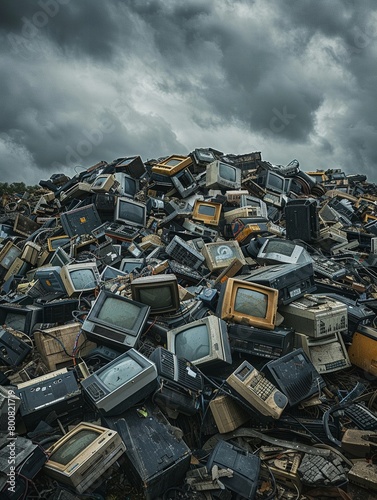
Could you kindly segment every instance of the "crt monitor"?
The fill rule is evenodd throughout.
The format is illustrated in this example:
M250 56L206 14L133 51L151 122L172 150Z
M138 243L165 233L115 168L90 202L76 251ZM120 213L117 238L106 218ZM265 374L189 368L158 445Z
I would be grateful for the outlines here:
M268 170L265 183L265 188L268 190L274 191L278 193L283 194L289 192L291 183L291 178L285 178L274 172Z
M82 263L68 264L63 266L61 269L60 275L68 295L69 296L83 292L94 290L99 284L100 278L96 263L92 262L84 262Z
M115 221L123 224L128 225L140 227L144 227L146 224L146 208L145 204L132 200L126 197L118 197L116 202L115 215Z
M141 401L151 394L157 387L157 369L155 363L151 361L135 349L131 349L124 353L97 370L81 382L84 395L88 400L102 415L113 416L121 414L135 404Z
M178 288L178 281L176 276L172 274L163 274L159 275L155 275L142 277L132 280L131 285L131 292L133 300L149 305L151 314L162 314L172 312L176 312L180 306L180 300Z
M200 368L230 364L232 361L226 322L215 316L208 316L168 331L167 334L167 346L168 350L180 358L184 358Z
M125 445L117 432L95 424L86 422L81 422L46 450L49 457L43 469L44 473L59 482L75 488L76 492L81 494L97 481L100 475L104 473L125 451Z
M83 324L82 328L86 333L88 339L93 341L100 345L103 344L118 350L125 351L135 346L141 335L150 310L150 306L113 293L108 290L102 289L96 299Z
M115 175L115 179L119 182L119 186L117 189L121 195L132 199L139 190L139 180L134 178L130 175L123 172L117 172Z
M286 239L276 237L272 238L267 238L257 254L256 260L261 264L265 264L286 263L290 264L312 262L310 255L304 247Z
M252 326L271 330L275 328L278 302L278 290L262 285L250 282L241 279L229 278L222 286L219 297L217 313L222 319L236 323L246 324Z
M193 208L192 215L192 219L196 221L202 222L206 224L218 226L220 219L222 208L222 204L214 202L206 201L196 200Z
M0 325L5 325L14 329L15 330L23 332L30 335L35 324L41 322L43 313L42 308L35 305L23 305L7 303L0 304Z
M241 189L241 170L235 166L231 165L227 163L217 160L207 165L206 170L206 187L209 188L232 189Z

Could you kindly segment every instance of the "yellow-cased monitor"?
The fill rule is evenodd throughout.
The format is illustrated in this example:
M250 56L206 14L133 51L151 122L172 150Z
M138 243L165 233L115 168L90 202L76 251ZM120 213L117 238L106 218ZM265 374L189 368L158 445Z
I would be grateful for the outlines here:
M225 269L237 258L245 266L246 261L238 242L229 240L228 241L205 243L201 251L205 258L208 268L212 271L216 271Z
M71 244L70 243L71 239L68 235L63 235L54 237L47 238L48 251L53 252L59 247L66 247Z
M351 363L358 367L375 376L377 376L377 329L367 326L359 325L353 336L351 345L348 350L348 353Z
M90 423L82 422L76 426L47 450L49 458L44 467L45 474L55 479L59 482L75 488L77 492L81 494L97 481L100 476L124 453L126 449L125 445L117 432L101 426Z
M172 155L167 158L159 163L155 164L152 168L152 172L155 173L162 174L170 176L174 175L180 171L184 168L192 164L192 160L191 157L182 156L178 155Z
M222 207L221 203L206 201L196 200L193 207L192 215L192 219L196 221L202 222L205 224L218 226L220 219Z
M220 293L217 309L217 313L222 319L233 322L271 330L275 328L278 302L278 290L262 285L235 278L229 278L222 286Z

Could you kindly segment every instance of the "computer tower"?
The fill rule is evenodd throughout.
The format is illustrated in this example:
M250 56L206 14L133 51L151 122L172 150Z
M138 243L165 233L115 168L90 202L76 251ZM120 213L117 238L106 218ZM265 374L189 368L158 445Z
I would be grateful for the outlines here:
M211 473L213 466L217 465L220 469L229 469L233 471L232 477L221 477L221 481L227 489L239 495L239 497L251 500L255 498L258 487L258 483L261 464L260 458L256 455L223 440L219 440L209 457L206 466L209 473Z
M319 217L317 211L317 201L312 198L303 199L296 199L288 201L285 207L286 233L287 239L292 239L290 240L299 239L308 242L318 239L320 231Z
M183 440L176 435L172 427L159 409L148 401L144 406L131 408L125 412L121 418L111 417L103 417L102 425L118 432L126 446L125 456L125 469L130 481L143 490L145 500L152 500L163 494L166 490L174 486L180 485L190 465L191 455L190 449Z

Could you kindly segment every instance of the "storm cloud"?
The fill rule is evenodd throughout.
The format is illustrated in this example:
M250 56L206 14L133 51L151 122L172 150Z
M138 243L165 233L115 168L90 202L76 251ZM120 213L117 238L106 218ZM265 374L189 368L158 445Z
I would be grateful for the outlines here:
M370 181L377 181L375 166L377 158L377 116L375 109L377 34L377 8L372 0L359 3L353 0L318 1L300 0L209 1L188 0L184 2L169 0L126 1L60 0L17 1L5 0L0 5L0 88L2 103L0 118L0 166L2 181L35 183L59 171L72 176L78 168L86 168L102 160L110 161L121 156L139 154L145 160L171 154L186 154L198 147L212 147L227 153L262 152L262 158L273 163L285 164L297 157L303 170L322 168L341 168L347 173L364 172Z

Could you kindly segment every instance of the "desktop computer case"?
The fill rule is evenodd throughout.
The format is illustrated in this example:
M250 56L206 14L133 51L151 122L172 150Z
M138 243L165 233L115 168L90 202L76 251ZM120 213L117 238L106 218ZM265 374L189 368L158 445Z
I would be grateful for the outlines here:
M103 417L102 425L118 432L126 446L125 457L125 467L131 481L138 487L142 488L146 500L152 500L161 495L169 488L180 484L190 465L191 451L184 441L180 439L174 434L174 430L160 410L150 404L146 404L138 408L134 407L126 411L121 418L113 417Z
M324 297L322 301L322 299L308 294L308 295L286 305L279 307L279 313L284 317L283 326L290 326L299 333L303 333L309 337L320 338L336 333L340 333L348 330L348 313L346 305L333 299Z
M230 432L236 429L245 423L250 419L250 415L228 395L222 394L211 400L209 406L220 434Z

